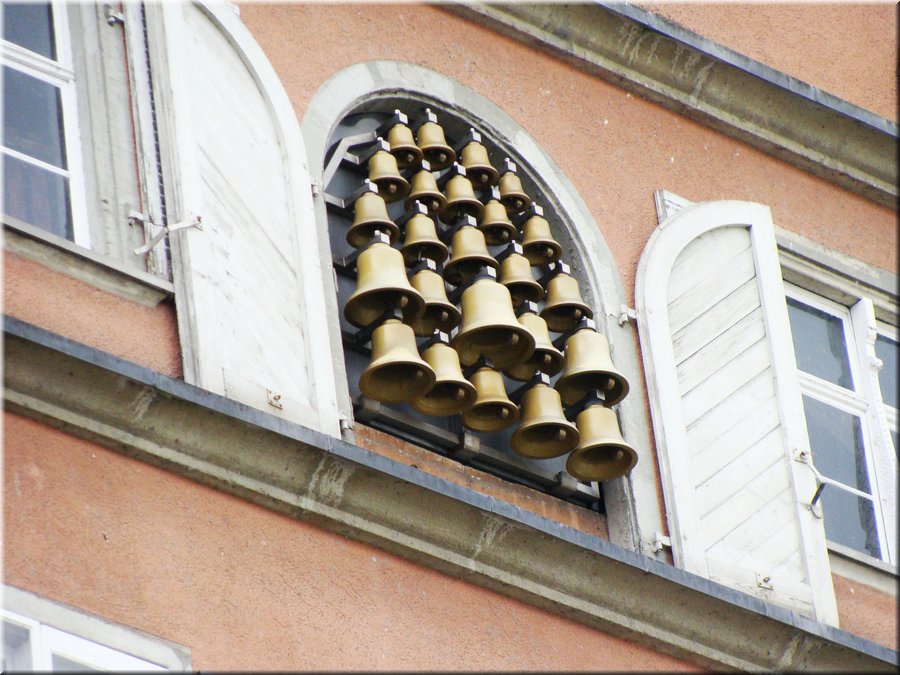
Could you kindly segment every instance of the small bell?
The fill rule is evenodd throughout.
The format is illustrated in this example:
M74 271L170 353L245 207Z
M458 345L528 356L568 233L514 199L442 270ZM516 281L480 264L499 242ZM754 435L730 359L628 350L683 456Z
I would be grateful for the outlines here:
M451 165L456 160L456 153L447 143L443 128L437 124L437 118L431 111L426 109L426 122L419 127L416 133L416 144L423 152L425 160L429 162L433 171L440 171Z
M419 356L412 328L396 319L389 319L375 328L372 335L372 360L361 376L359 383L361 393L369 399L386 403L409 402L431 389L436 379L434 370Z
M572 450L579 441L579 433L577 427L565 418L558 392L548 385L549 380L543 379L536 384L528 388L523 395L521 407L521 423L510 439L510 445L517 454L534 459L546 459L560 456Z
M396 157L398 168L405 169L417 166L424 156L422 151L416 144L411 130L404 124L397 124L391 127L388 133L387 139L390 146L390 152Z
M559 243L552 236L549 222L540 215L533 215L524 222L523 228L522 245L525 256L533 266L544 266L558 261L561 255L562 249Z
M408 181L400 175L397 161L394 155L384 150L378 150L368 159L369 180L378 187L378 193L386 203L392 203L403 199L411 189Z
M434 386L427 392L414 399L411 405L417 411L423 414L434 416L445 416L459 414L472 405L478 395L475 386L463 377L457 354L445 341L436 341L424 349L422 356L435 372L436 378Z
M401 250L406 266L411 267L420 259L429 259L439 264L444 262L449 254L448 248L438 237L435 222L425 214L416 213L405 224L405 237Z
M531 198L525 193L520 179L516 172L516 165L507 158L504 162L505 170L500 176L499 183L500 200L510 214L516 214L526 209L532 202Z
M517 308L527 301L539 302L544 299L545 291L539 282L535 280L531 270L531 264L524 256L518 253L511 253L502 260L500 267L500 283L507 287L512 298L513 306Z
M410 210L414 202L418 201L424 205L431 216L436 216L446 204L446 198L439 189L435 178L426 161L422 161L423 167L412 176L410 191L404 203L405 210Z
M617 370L611 360L608 341L605 336L595 330L593 321L588 320L566 340L565 353L565 367L562 375L554 384L566 406L573 405L593 390L600 390L604 392L606 405L611 406L622 400L629 392L629 383L622 373Z
M434 271L434 263L429 260L413 273L410 282L413 288L421 294L425 302L424 315L410 322L417 336L431 336L435 330L447 333L459 324L460 318L460 312L454 304L450 303L447 296L443 278Z
M483 214L478 224L478 228L484 232L487 244L492 246L505 244L513 240L518 232L515 226L509 219L505 207L496 199L491 199L484 205Z
M466 173L473 185L480 188L495 185L500 177L498 171L491 165L487 150L479 141L473 140L465 145L462 150L460 162L466 169ZM480 140L480 134L476 137Z
M526 311L521 311L518 316L518 321L529 330L535 339L535 348L531 356L520 363L515 364L505 369L505 373L511 378L522 381L527 381L533 377L536 371L552 376L556 375L563 368L564 362L564 356L551 342L546 323L536 312L538 307L533 303L529 302L522 306Z
M502 369L527 359L534 350L535 342L531 333L516 320L508 290L495 280L495 272L489 269L480 274L462 293L462 319L460 328L450 343L460 355L460 361L466 366L472 365L483 355L491 358L496 367Z
M380 318L388 309L397 308L401 310L404 322L409 323L422 316L425 310L425 300L421 295L408 281L401 253L386 243L376 241L360 254L357 263L357 286L344 307L345 318L353 325L359 327L368 326Z
M519 408L508 398L504 384L502 374L492 368L486 366L478 369L471 375L471 382L475 387L477 394L476 400L462 415L462 425L468 429L479 432L490 432L499 431L508 427L515 423L519 416Z
M636 452L622 437L614 410L598 404L586 407L576 418L576 423L580 436L580 440L576 448L569 457L566 464L566 471L577 479L584 481L605 481L628 474L637 463L638 457Z
M480 270L486 266L496 270L499 266L495 258L490 255L486 245L483 233L475 227L467 226L460 226L453 235L451 245L452 252L450 259L444 267L444 278L453 285L459 285L467 282L473 278Z
M472 184L463 172L449 178L445 186L444 192L447 202L440 212L440 217L444 222L453 223L465 216L471 216L477 220L483 216L484 206L475 196Z
M558 272L547 282L547 302L539 314L547 323L549 329L555 332L567 332L574 329L582 318L593 318L593 311L581 298L578 282L573 276L564 272Z
M384 199L375 191L366 191L354 203L354 220L346 235L347 242L355 248L362 248L372 237L377 229L387 234L392 244L398 240L400 235L399 227L389 217Z

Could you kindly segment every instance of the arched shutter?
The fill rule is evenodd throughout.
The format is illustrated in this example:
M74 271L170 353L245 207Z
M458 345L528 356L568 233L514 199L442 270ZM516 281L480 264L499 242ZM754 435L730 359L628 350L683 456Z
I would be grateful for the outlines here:
M167 190L170 223L201 217L201 228L189 228L170 234L185 379L201 387L312 428L339 436L332 356L325 329L325 309L309 175L299 125L286 94L267 60L232 8L189 3L146 5L151 27L162 27L163 39L150 41L164 48L156 51L158 111L162 129L161 146L169 160Z
M649 240L639 264L636 291L638 321L674 557L679 567L834 625L838 624L822 523L807 507L817 487L811 470L796 458L796 452L809 448L770 209L762 205L734 200L687 205L665 219Z

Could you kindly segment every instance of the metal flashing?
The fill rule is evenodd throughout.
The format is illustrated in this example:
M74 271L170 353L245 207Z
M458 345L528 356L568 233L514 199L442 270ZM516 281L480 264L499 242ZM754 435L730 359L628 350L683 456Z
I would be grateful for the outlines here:
M569 617L606 632L708 667L893 670L898 662L898 652L666 564L346 442L287 421L10 317L4 316L4 393L6 410L44 421L52 426L213 487L395 553L403 557ZM340 496L316 477L327 473L341 478ZM137 395L150 402L138 420L130 408ZM259 451L247 454L247 438Z

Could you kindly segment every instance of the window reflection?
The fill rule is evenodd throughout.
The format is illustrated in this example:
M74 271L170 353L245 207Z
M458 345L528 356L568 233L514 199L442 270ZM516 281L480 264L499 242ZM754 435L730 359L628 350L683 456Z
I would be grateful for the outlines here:
M787 303L793 341L798 367L808 373L848 389L853 389L853 385L842 319L809 306L789 297Z
M893 408L898 408L898 349L900 345L897 341L880 334L876 337L875 346L876 356L882 361L883 365L879 372L879 381L883 402Z
M3 39L50 59L56 60L55 42L53 34L52 10L49 2L3 2Z

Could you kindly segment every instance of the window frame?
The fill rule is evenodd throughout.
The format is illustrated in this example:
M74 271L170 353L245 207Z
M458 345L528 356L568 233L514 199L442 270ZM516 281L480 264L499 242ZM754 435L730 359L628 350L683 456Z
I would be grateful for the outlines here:
M141 671L189 671L191 667L190 651L183 647L124 625L114 623L81 610L54 601L16 587L3 584L2 589L3 600L0 609L0 624L10 623L27 631L32 670L52 670L52 657L54 653L89 667L115 672L124 670Z
M868 326L859 326L865 319L865 314L789 282L784 282L786 296L841 320L848 362L853 383L853 390L831 383L798 368L801 393L829 406L858 417L860 421L864 457L871 494L867 497L872 501L878 540L882 558L877 558L862 551L856 551L859 555L896 565L896 550L891 525L896 519L896 497L884 490L884 484L892 478L886 470L890 463L884 452L890 452L892 444L890 438L884 438L875 412L877 408L885 408L880 396L873 393L881 389L877 379L878 369L866 367L864 347L856 337L868 331ZM827 486L833 489L844 489L847 493L859 496L862 492L842 484ZM829 547L836 543L826 538ZM815 449L811 454L815 462ZM849 548L842 544L842 550ZM858 302L866 302L862 297Z
M50 0L52 28L56 56L55 60L36 53L5 40L0 40L0 52L2 64L54 86L60 91L60 102L62 113L64 143L66 150L66 169L60 169L36 159L3 146L2 153L67 179L69 191L68 206L72 220L73 242L86 248L91 248L91 239L87 209L84 163L81 140L74 60L68 9L64 0Z

